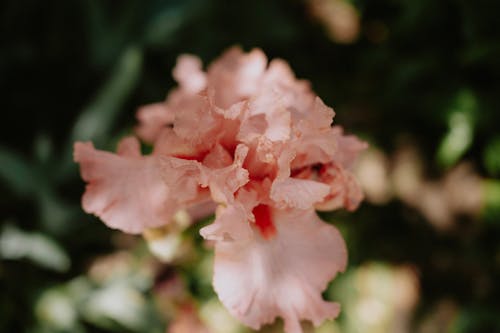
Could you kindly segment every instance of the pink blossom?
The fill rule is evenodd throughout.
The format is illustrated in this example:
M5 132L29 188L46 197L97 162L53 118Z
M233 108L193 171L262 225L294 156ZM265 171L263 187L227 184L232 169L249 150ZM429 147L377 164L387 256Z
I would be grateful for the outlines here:
M339 304L324 301L321 296L330 280L346 268L347 256L344 241L335 227L322 221L314 209L356 209L364 196L350 169L357 155L367 145L353 136L345 135L340 127L331 125L335 113L315 95L307 81L297 80L286 62L279 60L268 61L261 50L244 53L238 48L231 48L203 72L201 61L194 56L181 56L173 72L179 86L170 93L165 102L142 107L138 113L137 137L154 146L152 154L141 156L137 139L128 137L120 143L117 154L97 150L89 143L75 143L75 159L81 166L81 175L88 184L83 199L83 209L98 216L109 226L130 233L141 233L144 229L168 224L177 210L184 209L195 214L199 207L209 207L210 199L217 204L215 222L201 229L201 236L215 242L214 287L221 301L237 319L255 329L282 316L287 333L301 332L300 320L309 320L317 325L324 320L338 316Z

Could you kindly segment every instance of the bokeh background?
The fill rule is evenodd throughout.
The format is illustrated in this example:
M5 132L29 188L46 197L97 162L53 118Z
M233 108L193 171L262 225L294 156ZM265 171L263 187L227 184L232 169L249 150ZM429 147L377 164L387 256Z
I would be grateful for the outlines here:
M180 216L173 230L160 231L141 237L132 237L108 229L94 217L84 214L79 205L84 185L72 160L72 145L75 140L91 140L101 149L113 150L118 139L133 130L137 106L162 100L174 85L171 72L179 53L197 54L206 64L232 45L262 48L270 58L280 57L288 61L298 77L310 80L317 94L336 110L336 122L369 142L371 146L355 168L367 198L356 213L335 212L321 215L340 229L349 247L349 268L325 291L325 297L341 302L343 311L338 320L323 324L316 332L379 333L500 332L500 28L498 18L500 2L485 0L274 0L234 1L163 0L2 0L0 10L0 332L203 332L203 326L215 333L247 332L220 305L211 287L211 251L196 233L206 221L187 228ZM280 332L279 321L261 332Z

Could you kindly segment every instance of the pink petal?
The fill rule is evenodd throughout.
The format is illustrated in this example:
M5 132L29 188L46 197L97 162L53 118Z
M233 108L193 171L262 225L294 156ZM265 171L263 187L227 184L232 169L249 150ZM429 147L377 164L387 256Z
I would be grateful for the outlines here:
M205 171L207 172L208 182L212 198L215 202L224 204L231 203L234 199L234 193L249 181L249 175L247 170L243 168L243 163L248 153L248 147L243 144L237 146L233 163L229 166L224 168Z
M237 204L233 204L228 206L220 205L217 207L216 214L216 218L214 222L200 229L200 235L205 239L219 241L239 241L247 239L253 234L250 226L247 222L249 218L248 212L243 205Z
M245 114L248 108L248 104L246 100L232 105L227 109L222 109L214 106L214 112L223 117L223 124L220 129L219 138L219 143L226 147L230 147L235 145L235 139L237 135L240 130L241 124L241 120Z
M179 157L192 157L201 156L204 151L205 147L201 146L194 145L190 140L184 139L178 136L172 128L168 127L162 129L158 136L157 140L155 141L153 155L167 155ZM190 158L192 159L199 160L196 158Z
M279 96L284 106L291 111L292 119L300 118L306 116L310 113L312 104L316 96L312 91L309 82L304 80L297 80L293 72L287 62L281 59L275 59L270 62L269 67L265 73L260 86L262 90L272 90Z
M118 144L117 149L117 154L121 156L123 156L135 158L139 158L142 156L140 151L141 147L140 148L140 143L135 137L129 136L131 137L126 137L121 140Z
M286 141L290 139L291 125L291 117L290 112L283 108L278 110L275 112L266 115L266 119L268 124L265 135L269 140L274 141Z
M92 143L85 143L77 142L74 147L74 160L80 164L82 177L87 183L86 190L81 202L85 211L97 215L109 226L130 233L141 233L144 228L157 227L168 223L171 216L175 211L176 207L171 204L170 197L170 190L162 180L161 169L157 158L140 156L138 141L134 138L125 138L120 144L118 155L94 149Z
M249 172L252 179L274 178L277 172L277 157L281 152L283 144L280 142L272 142L265 136L257 136L246 145L250 148L244 166Z
M307 122L305 120L303 126L312 128L320 130L323 129L330 129L335 113L332 108L325 105L321 98L317 97L314 100L314 105L312 108L311 112L308 113Z
M292 168L294 169L317 164L322 164L331 162L337 151L337 140L338 138L333 129L328 129L326 130L320 130L312 131L299 137L290 144L296 152L296 156L292 163Z
M254 234L248 221L255 222L254 216L252 213L253 208L259 203L259 195L256 190L249 188L247 191L246 187L239 189L236 195L238 199L233 201L228 205L218 205L216 212L216 217L213 223L205 227L200 230L200 235L207 240L214 240L237 241L246 240Z
M172 111L168 109L165 103L161 102L162 103L156 103L143 106L139 109L136 116L140 124L135 128L135 131L140 138L146 142L153 143L159 135L161 130L166 126L170 124L174 121L174 115Z
M198 95L191 95L189 96L183 96L174 102L169 103L169 107L175 108L176 112L175 114L174 131L179 137L190 142L193 145L204 145L208 147L214 144L221 135L223 118L214 111L214 106L208 96Z
M286 141L290 139L291 129L291 117L290 113L282 102L280 96L271 90L264 90L249 101L247 115L242 121L241 127L237 137L238 140L248 143L260 136L264 136L271 141Z
M265 114L258 114L247 117L243 120L238 132L236 139L247 144L249 144L253 141L264 135L268 125Z
M330 185L330 192L322 202L315 205L315 209L326 211L333 210L341 208L345 208L350 211L354 210L358 207L364 196L361 188L359 184L352 173L335 163L333 163L323 166L319 173L319 180L324 183Z
M213 169L217 169L226 167L232 164L232 157L230 153L223 147L218 144L211 150L210 150L203 160L203 165L209 168Z
M242 99L247 98L256 92L259 87L259 79L263 74L267 64L267 58L261 50L255 49L245 55L239 47L233 47L227 51L218 59L211 64L208 69L208 76L211 87L216 92L215 101L218 106L223 108L227 108L233 104L241 101Z
M244 101L238 102L233 104L229 107L230 108L224 109L217 107L213 110L223 116L226 120L232 120L239 119L246 110L247 110L248 106L248 102L246 100Z
M198 57L190 55L182 55L177 59L177 63L173 71L173 76L178 83L179 83L181 88L189 93L194 94L199 92L206 88L206 76L202 69L202 62Z
M330 192L330 187L317 181L292 178L288 178L278 182L274 182L271 191L270 196L275 202L277 207L282 208L286 207L291 208L306 209L311 207L316 203L321 202Z
M270 198L275 202L277 207L282 208L290 208L307 209L311 207L316 203L322 201L330 192L330 186L311 180L290 178L291 173L290 164L295 157L295 153L290 150L286 149L280 153L278 160L278 173L276 178L273 182L271 187Z
M216 209L216 204L210 199L208 199L204 201L197 202L187 207L187 212L192 220L193 221L197 221L203 218L205 218L213 214L215 214L214 213Z
M321 221L313 210L273 210L273 218L277 231L276 236L268 240L262 239L259 233L254 233L254 237L241 241L216 241L214 271L214 287L221 301L236 318L254 329L259 329L261 325L273 322L277 316L283 317L285 324L285 332L290 333L302 332L299 320L310 320L317 326L324 320L335 318L339 312L339 304L323 301L321 294L326 288L328 283L337 273L345 269L347 259L346 248L343 240L335 228Z
M264 90L249 102L249 111L250 115L258 115L260 114L265 115L266 123L265 131L262 134L272 141L285 141L290 138L291 126L291 116L290 112L285 105L281 96L272 90Z
M337 136L338 144L338 148L334 158L336 162L341 164L344 168L351 168L360 153L368 147L368 144L360 139L353 135L344 135L342 127L336 125L333 129Z
M330 127L333 119L334 114L333 110L325 105L318 96L316 97L309 113L303 115L294 125L297 138L292 144L296 151L296 157L293 163L293 168L299 168L318 163L327 163L331 161L337 152L338 146L338 133Z
M162 156L158 158L160 162L161 174L163 181L167 185L171 192L170 201L179 205L194 204L205 200L207 195L207 190L202 189L208 186L208 180L201 163L195 160L190 160L168 156L166 157Z

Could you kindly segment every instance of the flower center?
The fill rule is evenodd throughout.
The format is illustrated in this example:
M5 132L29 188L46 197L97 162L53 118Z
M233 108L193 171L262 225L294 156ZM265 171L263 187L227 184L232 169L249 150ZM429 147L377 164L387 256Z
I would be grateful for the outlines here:
M208 151L202 151L204 152L200 152L194 155L184 154L177 154L173 155L173 157L186 160L191 160L195 161L202 162L208 153Z
M255 225L260 232L262 237L266 239L272 238L276 233L276 229L273 223L272 218L270 206L262 204L260 204L253 208L252 212L255 218Z

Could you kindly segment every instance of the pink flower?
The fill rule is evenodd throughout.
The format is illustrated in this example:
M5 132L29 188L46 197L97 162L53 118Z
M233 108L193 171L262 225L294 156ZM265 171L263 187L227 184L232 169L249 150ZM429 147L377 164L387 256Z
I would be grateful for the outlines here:
M206 203L211 200L217 204L215 221L199 231L203 237L215 241L214 287L220 299L232 314L245 324L255 329L280 317L284 319L286 333L301 332L300 320L311 320L315 325L338 315L340 305L324 301L321 296L330 280L346 268L347 256L345 244L338 231L317 216L315 209L356 209L363 197L362 193L350 169L357 154L367 146L355 137L344 135L340 127L331 125L334 112L313 93L308 82L296 79L286 62L276 59L269 63L261 50L254 50L246 54L238 48L232 48L203 72L200 60L192 56L181 56L173 73L180 86L169 93L165 102L142 107L138 113L137 137L154 145L153 154L141 156L137 139L128 137L120 143L117 155L95 150L91 143L75 143L75 160L80 163L82 176L88 184L83 199L83 210L98 215L108 226L132 233L141 233L144 229L168 224L177 210L184 209L196 214L197 207L211 207Z

